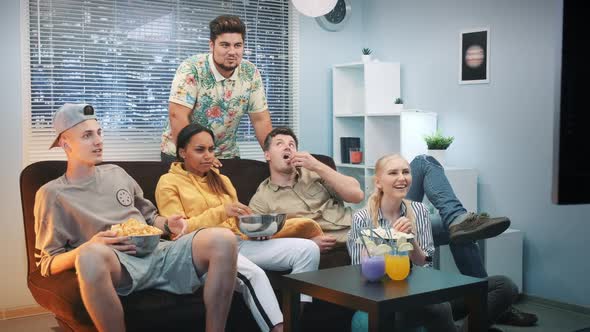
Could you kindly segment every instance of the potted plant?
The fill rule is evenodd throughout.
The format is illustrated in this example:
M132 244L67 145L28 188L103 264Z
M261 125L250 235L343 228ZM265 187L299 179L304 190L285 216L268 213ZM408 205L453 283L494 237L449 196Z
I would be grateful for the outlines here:
M444 166L445 162L445 154L446 150L451 144L454 140L454 136L443 136L440 130L437 130L436 132L430 135L425 135L424 139L427 145L428 150L428 154L436 159L440 164Z
M394 102L393 110L396 112L400 112L402 111L404 107L402 98L399 97L395 99Z
M364 63L368 63L370 62L372 50L369 48L363 48L362 51L362 62Z

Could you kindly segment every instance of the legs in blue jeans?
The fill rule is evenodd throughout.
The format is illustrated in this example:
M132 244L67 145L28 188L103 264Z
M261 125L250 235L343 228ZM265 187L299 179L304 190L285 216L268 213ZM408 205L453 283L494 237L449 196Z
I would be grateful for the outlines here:
M461 274L476 277L483 278L487 277L487 273L485 269L479 248L475 242L470 242L458 244L450 242L448 230L442 224L441 219L438 215L434 216L431 215L432 231L435 246L449 245L455 263Z
M451 243L449 239L448 227L455 218L467 212L455 194L444 172L443 168L435 159L430 156L424 155L418 155L410 164L412 176L412 184L407 195L407 199L422 202L425 194L430 202L439 210L440 218L432 218L432 223L434 242L435 246L437 246L449 244L455 262L460 272L465 275L483 278L487 276L479 249L475 242L470 242L459 244Z
M487 325L490 326L495 323L502 313L506 312L509 307L516 301L517 293L518 295L517 287L510 279L504 276L492 276L488 278L487 305ZM468 312L464 299L455 299L450 302L451 304L453 317L456 321L467 316Z
M433 157L425 155L418 155L410 164L412 179L412 184L407 195L407 199L422 202L425 194L431 203L438 209L442 219L443 224L447 230L453 220L457 217L467 212L455 194L445 174L442 166Z

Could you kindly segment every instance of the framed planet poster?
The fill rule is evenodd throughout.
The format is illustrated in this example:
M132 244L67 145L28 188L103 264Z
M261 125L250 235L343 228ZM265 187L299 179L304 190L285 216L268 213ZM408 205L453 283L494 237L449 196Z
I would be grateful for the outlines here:
M459 84L466 84L489 83L489 62L490 47L489 28L483 28L479 29L461 31L460 36Z

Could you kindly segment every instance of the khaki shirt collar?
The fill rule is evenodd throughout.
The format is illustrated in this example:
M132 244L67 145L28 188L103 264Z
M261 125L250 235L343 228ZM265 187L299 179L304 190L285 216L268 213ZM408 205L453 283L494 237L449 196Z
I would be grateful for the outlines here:
M271 181L270 177L269 176L268 183L268 187L275 192L277 192L280 188L284 188L286 187L282 187L276 184ZM298 168L296 170L297 173L295 178L295 182L296 184L301 176L301 170L302 169Z
M212 53L209 53L208 59L209 65L210 68L213 74L216 81L216 82L220 82L221 81L226 80L226 78L218 71L214 62ZM233 81L237 80L238 72L239 65L238 65L231 76L228 79Z

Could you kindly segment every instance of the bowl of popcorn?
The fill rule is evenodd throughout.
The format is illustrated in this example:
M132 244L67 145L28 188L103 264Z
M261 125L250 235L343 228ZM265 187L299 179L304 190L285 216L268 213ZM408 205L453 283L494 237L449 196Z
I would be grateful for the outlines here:
M116 231L118 236L127 236L130 238L130 242L136 246L136 256L141 257L145 256L151 253L157 246L163 233L162 230L138 221L138 220L131 218L123 223L111 226L111 230Z

